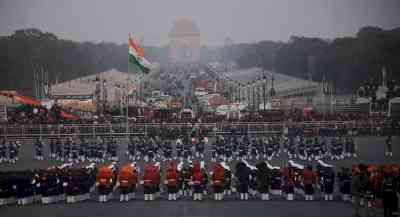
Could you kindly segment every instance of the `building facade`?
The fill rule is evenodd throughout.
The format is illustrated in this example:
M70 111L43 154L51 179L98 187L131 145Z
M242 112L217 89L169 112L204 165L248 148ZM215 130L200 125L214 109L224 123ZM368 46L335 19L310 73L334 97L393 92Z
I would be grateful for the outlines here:
M184 18L175 22L171 30L170 34L169 53L169 57L170 63L198 63L200 60L200 32L196 24L192 21L188 19Z

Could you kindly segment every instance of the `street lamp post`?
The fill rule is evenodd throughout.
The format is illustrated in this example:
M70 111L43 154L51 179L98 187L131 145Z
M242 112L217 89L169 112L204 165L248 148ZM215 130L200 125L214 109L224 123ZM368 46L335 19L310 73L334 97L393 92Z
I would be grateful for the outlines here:
M252 86L252 98L253 112L255 111L255 102L256 104L255 99L255 91L256 83L254 79Z
M248 82L247 87L247 92L246 90L247 94L247 103L250 108L251 101L251 97L250 99L251 95L251 92L250 94L251 89L251 85L250 82Z
M240 105L241 103L241 85L239 82L237 87L238 93L238 101Z
M263 109L265 112L266 108L266 84L267 80L265 75L264 73L263 80Z

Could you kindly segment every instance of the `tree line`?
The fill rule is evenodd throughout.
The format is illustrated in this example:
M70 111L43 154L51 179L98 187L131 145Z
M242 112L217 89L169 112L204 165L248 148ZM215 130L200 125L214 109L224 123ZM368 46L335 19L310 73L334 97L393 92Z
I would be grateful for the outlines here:
M355 37L347 37L330 40L319 38L310 38L293 36L287 43L268 41L262 41L257 43L232 45L223 48L228 59L236 62L242 68L254 66L262 67L268 70L274 70L279 73L298 77L308 79L311 73L312 80L332 82L335 87L349 92L355 90L366 82L372 80L381 82L381 70L384 65L387 71L387 79L400 80L400 28L389 30L385 30L374 27L364 27L359 30Z
M245 68L257 66L280 73L308 79L310 70L312 79L317 81L330 80L335 87L352 91L371 78L380 79L382 66L386 67L390 79L400 80L400 28L385 30L374 27L364 27L358 31L354 37L347 37L330 40L319 38L311 38L294 36L287 42L263 41L255 43L242 43L214 48L203 46L201 50L201 60L203 64L212 61L228 61L237 63L240 68ZM12 35L0 37L0 89L9 89L18 90L26 94L33 95L34 73L43 70L49 72L49 79L53 84L56 80L60 82L100 72L114 68L121 71L127 71L127 44L79 42L58 38L56 35L36 29L23 29L15 31ZM144 48L147 56L150 60L158 62L162 65L168 63L168 47L156 47L148 46Z

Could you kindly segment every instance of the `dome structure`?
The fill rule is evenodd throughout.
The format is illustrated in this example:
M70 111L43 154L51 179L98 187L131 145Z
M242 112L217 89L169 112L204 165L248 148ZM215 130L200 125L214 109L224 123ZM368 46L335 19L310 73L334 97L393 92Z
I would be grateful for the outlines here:
M200 32L196 24L190 20L186 18L182 18L175 22L170 32L170 37L173 38L187 37L194 36L200 36Z
M186 18L182 18L175 22L170 32L169 54L169 58L171 63L194 63L199 62L200 58L200 33L199 29L196 24L192 21Z

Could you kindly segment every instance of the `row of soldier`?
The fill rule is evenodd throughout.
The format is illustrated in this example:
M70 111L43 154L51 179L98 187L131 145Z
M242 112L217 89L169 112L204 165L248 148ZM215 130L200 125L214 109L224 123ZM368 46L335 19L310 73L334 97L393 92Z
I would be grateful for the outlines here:
M289 159L314 160L325 159L338 160L353 157L357 157L355 144L353 138L347 138L335 137L331 139L329 148L327 138L315 138L299 136L295 138L293 137L280 137L276 136L266 137L261 137L250 140L248 136L238 137L234 136L230 137L225 137L219 136L215 141L210 144L211 159L214 163L218 157L228 161L244 159L245 160L259 159L271 160L275 157L279 157L282 152L287 152ZM139 160L144 159L146 162L154 156L163 161L174 159L186 160L199 159L204 159L209 141L207 137L194 138L188 139L185 137L177 139L175 143L175 152L172 144L170 140L163 140L157 137L153 138L149 137L136 137L130 139L127 150L127 154L130 160Z
M117 155L118 148L116 140L113 138L102 138L98 137L89 139L85 138L76 138L56 139L50 139L48 146L49 146L49 155L50 159L51 159L63 162L75 162L75 163L87 161L91 162L100 163L109 160L118 161L118 153ZM39 160L43 160L44 150L44 145L42 140L37 139L34 144L35 150L34 159Z
M6 162L14 164L18 161L19 157L19 153L21 145L20 141L16 140L17 141L9 141L3 140L0 144L0 163Z
M128 142L126 153L130 160L135 161L143 160L146 162L155 157L159 160L164 161L168 161L174 159L184 160L201 159L205 159L206 155L206 151L210 150L211 154L211 159L214 163L218 157L228 161L244 159L245 160L266 160L270 161L274 158L279 157L282 153L286 153L289 159L312 160L326 159L335 160L341 160L347 158L357 157L357 148L353 138L349 137L344 138L340 137L327 138L325 137L307 137L300 135L296 137L276 136L250 138L246 136L239 137L235 136L228 136L226 137L218 136L210 145L207 137L194 138L182 137L177 140L174 145L171 140L163 139L156 137L131 137ZM78 138L54 139L50 139L48 144L49 148L49 158L63 162L82 162L86 161L99 163L109 160L118 161L118 149L119 145L115 138L100 137L92 138ZM19 148L21 146L19 141L14 142L10 141L8 143L4 140L0 145L0 162L10 162L15 163L18 158ZM39 139L34 142L34 158L38 160L44 160L44 143ZM387 155L392 156L391 151Z
M314 160L325 159L338 160L353 157L357 157L355 144L353 138L349 138L333 137L330 142L330 148L328 145L328 139L324 137L314 137L316 138L299 136L295 137L275 136L254 138L250 140L247 136L241 137L243 138L231 137L226 139L223 137L218 137L212 145L212 160L215 161L219 156L230 161L234 159L240 160L241 159L257 160L264 159L269 161L276 157L279 157L282 152L287 153L289 159Z
M184 162L171 161L164 172L161 168L161 164L153 160L144 166L143 173L135 163L128 163L118 169L115 163L101 166L96 169L93 165L83 168L78 168L70 166L54 167L47 170L41 170L17 172L6 172L0 173L1 192L0 197L0 204L12 203L16 199L20 205L40 200L44 203L51 203L66 199L70 202L76 202L89 199L92 191L96 185L100 203L112 199L115 190L119 188L120 201L127 201L135 197L135 194L141 184L144 195L144 200L155 200L165 189L168 195L168 200L176 200L180 197L192 196L194 200L202 200L204 195L211 191L215 200L221 200L235 192L242 201L251 198L265 200L271 199L271 195L283 196L288 200L294 200L304 196L305 200L315 200L314 195L318 192L322 192L324 200L333 200L336 188L344 201L349 201L354 189L354 178L361 174L365 177L362 189L356 189L362 193L362 197L367 205L372 207L377 196L385 199L385 196L397 197L396 192L399 193L399 167L390 167L380 170L376 167L354 167L352 171L348 169L342 169L336 173L331 165L327 164L320 160L315 170L310 166L305 167L290 160L284 169L272 166L267 162L261 161L254 166L243 159L232 166L227 162L221 161L209 167L204 161Z

